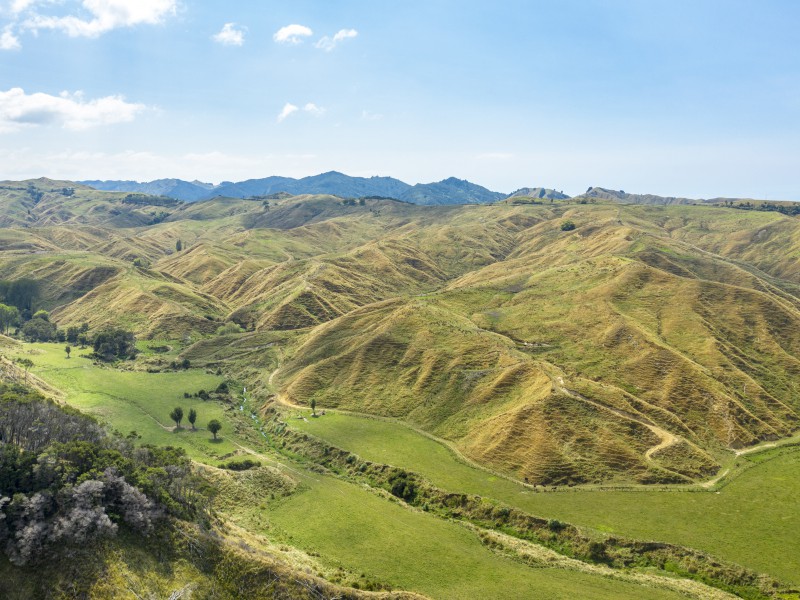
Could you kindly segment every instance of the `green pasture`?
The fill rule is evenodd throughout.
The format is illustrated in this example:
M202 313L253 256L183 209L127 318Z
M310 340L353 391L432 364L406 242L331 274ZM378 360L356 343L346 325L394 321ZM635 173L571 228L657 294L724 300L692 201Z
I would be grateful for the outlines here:
M329 412L323 416L305 421L293 418L288 420L291 427L311 433L333 444L369 460L406 468L424 476L437 486L447 490L477 494L504 502L536 515L560 520L617 535L675 543L701 549L717 556L791 583L800 584L800 451L789 449L756 454L741 459L759 463L735 478L719 491L619 491L581 490L557 492L536 492L502 477L496 476L458 460L449 448L398 423L338 413Z
M511 599L535 598L650 599L677 598L679 594L608 579L600 576L556 568L532 568L493 552L482 545L476 535L459 525L422 512L412 511L376 495L356 485L333 478L314 474L307 482L306 489L289 497L270 510L268 516L272 526L282 530L291 544L335 561L334 565L356 572L363 572L380 581L401 589L416 591L435 599L498 598Z
M141 438L140 443L180 446L195 460L215 464L224 456L236 451L233 422L226 415L226 408L219 402L184 397L184 391L192 394L201 390L215 390L223 378L197 370L159 373L128 371L94 365L92 360L86 357L88 350L73 349L71 358L67 358L63 344L25 344L8 350L8 356L29 358L35 365L30 371L64 393L68 404L99 419L125 436L134 430ZM212 442L212 435L204 428L210 419L218 419L223 425L219 442ZM168 414L178 405L184 409L183 428L176 432ZM192 431L186 418L191 407L198 412L197 431Z

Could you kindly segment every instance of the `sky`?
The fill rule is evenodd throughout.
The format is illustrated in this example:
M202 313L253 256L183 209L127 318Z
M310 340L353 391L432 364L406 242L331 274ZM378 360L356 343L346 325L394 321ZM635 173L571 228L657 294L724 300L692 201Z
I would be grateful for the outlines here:
M800 3L793 0L592 0L526 1L244 0L229 2L194 0L0 0L0 178L127 179L142 181L171 177L215 183L276 175L299 177L335 170L356 176L393 176L413 184L455 176L507 193L522 187L551 187L575 195L594 185L633 192L704 198L723 196L800 200Z

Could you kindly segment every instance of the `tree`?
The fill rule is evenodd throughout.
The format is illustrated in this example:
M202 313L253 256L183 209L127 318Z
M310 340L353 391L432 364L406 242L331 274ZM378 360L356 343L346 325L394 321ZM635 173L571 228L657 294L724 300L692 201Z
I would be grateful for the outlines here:
M222 426L218 420L214 419L208 422L207 428L213 435L215 441L217 438L217 433L221 430Z
M316 406L316 400L312 398L311 403L312 412L312 416L316 416L315 410Z
M561 227L560 227L562 231L571 231L575 229L576 227L575 223L570 220L569 220L562 222Z
M27 384L27 377L28 371L32 366L33 368L34 364L29 358L18 359L18 363L24 368L25 372L25 381Z
M46 321L50 321L50 313L47 311L42 309L37 311L36 312L32 318L37 320L37 318L42 319Z
M29 321L23 326L22 331L23 336L28 340L32 342L48 342L57 338L57 329L56 325L42 318L34 318Z
M70 358L71 351L72 349L70 345L66 345L65 347L65 351L68 359Z
M71 326L66 329L66 339L69 343L74 344L78 342L78 338L80 334L80 329L76 326Z
M192 430L196 430L195 424L197 417L197 413L195 409L194 408L190 408L188 414L188 420L192 426Z
M7 334L11 326L15 325L18 321L20 316L18 308L14 306L9 306L4 304L0 304L0 329Z
M104 330L96 335L94 341L94 352L96 356L102 360L111 361L118 359L134 358L137 351L135 345L136 341L133 333L120 328L113 328Z
M179 238L176 243L176 251L178 252L182 251L183 247L182 242Z
M175 407L170 414L171 419L176 422L176 429L180 429L181 425L180 425L184 415L182 407Z

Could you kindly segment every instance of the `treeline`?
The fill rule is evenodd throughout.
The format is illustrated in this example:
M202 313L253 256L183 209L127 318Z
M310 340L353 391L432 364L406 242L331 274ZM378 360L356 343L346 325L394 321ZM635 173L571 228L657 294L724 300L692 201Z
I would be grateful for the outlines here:
M116 534L121 528L145 537L170 517L204 523L210 520L208 487L192 471L190 461L181 448L135 447L129 439L108 436L93 420L74 411L66 410L22 387L0 384L0 549L13 564L22 565L43 562L54 556Z
M144 206L151 206L174 207L183 203L179 200L165 196L154 196L138 193L132 193L126 195L122 200L122 204L130 204Z
M763 202L752 202L750 201L736 202L731 201L723 204L729 207L742 210L750 210L770 212L777 212L789 216L795 216L800 215L800 203L785 203Z

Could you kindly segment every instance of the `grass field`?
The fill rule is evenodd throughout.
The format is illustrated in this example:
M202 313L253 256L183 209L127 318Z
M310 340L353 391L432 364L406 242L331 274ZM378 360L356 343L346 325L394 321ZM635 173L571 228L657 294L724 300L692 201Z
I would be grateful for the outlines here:
M578 572L559 569L531 568L485 549L474 534L458 525L421 512L413 512L353 485L330 477L315 476L308 489L285 500L268 514L272 524L289 533L291 543L335 560L345 568L358 572L362 571L397 588L417 591L436 599L491 598L578 598L608 599L628 598L651 599L680 597L674 593L611 580Z
M61 344L25 344L8 351L9 356L25 356L34 362L31 372L65 393L68 404L99 419L124 435L134 431L141 436L141 443L180 446L194 459L216 465L221 457L236 451L234 429L223 405L217 402L184 397L184 392L195 393L202 389L214 390L223 378L196 370L160 373L150 373L138 371L124 371L96 366L91 360L82 356L89 352L76 349L68 359ZM219 442L214 442L205 427L210 419L218 419L223 425ZM184 409L183 429L176 431L168 415L176 405ZM190 408L195 408L198 414L197 431L192 431L186 419Z
M499 597L522 598L672 599L680 597L677 593L609 579L602 576L557 568L531 568L484 548L477 536L461 526L422 512L412 511L352 483L291 468L291 472L303 483L300 491L283 500L233 508L229 515L243 524L269 523L270 528L262 532L320 557L320 561L335 568L339 566L400 589L414 590L435 598ZM221 378L194 370L171 373L132 372L99 367L76 352L68 360L61 344L28 344L6 348L7 355L29 357L35 363L32 372L64 393L68 404L96 416L124 434L135 429L142 437L142 442L183 446L195 460L216 465L221 455L236 450L232 423L219 403L183 398L183 392L215 388ZM198 408L202 425L210 418L222 418L228 432L220 444L211 443L207 431L173 433L168 413L176 405Z
M618 492L581 490L550 493L535 493L520 485L459 461L448 448L398 423L329 412L325 416L307 421L289 419L291 427L311 433L339 447L356 453L365 459L407 468L423 475L436 485L448 490L472 493L496 499L540 516L557 519L614 534L676 543L702 549L720 557L795 584L800 583L800 451L784 450L771 457L770 451L740 458L761 463L736 478L718 492L672 492L652 491Z

